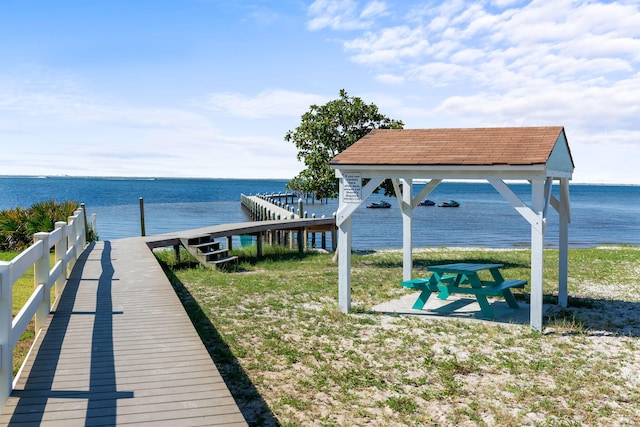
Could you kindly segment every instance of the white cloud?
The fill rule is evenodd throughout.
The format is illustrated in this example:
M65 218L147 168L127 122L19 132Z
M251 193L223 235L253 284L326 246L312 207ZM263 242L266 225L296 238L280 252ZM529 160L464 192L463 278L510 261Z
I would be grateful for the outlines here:
M310 18L306 25L311 31L327 28L335 30L353 30L370 28L374 23L373 19L386 13L386 3L379 1L372 1L368 3L358 12L359 7L357 2L353 0L316 0L308 7L308 13Z
M412 29L406 26L400 26L398 27L386 28L376 33L372 32L366 34L361 38L355 39L344 44L347 51L354 51L357 53L353 56L353 60L358 63L369 64L383 64L397 62L403 59L414 58L428 53L430 47L423 31L419 28Z
M403 76L399 76L391 74L380 74L376 76L376 80L382 83L390 85L398 85L404 83L405 79Z
M202 123L202 117L189 111L172 108L137 108L126 105L121 105L117 101L100 96L84 89L81 84L68 77L53 75L42 77L38 71L37 75L27 74L21 78L6 75L0 77L0 111L19 113L25 117L32 117L34 122L44 117L76 123L104 123L117 124L135 127L164 127L180 125Z
M637 38L640 31L640 13L637 6L614 4L592 4L588 2L564 0L557 2L535 1L520 9L508 9L495 14L477 3L457 1L443 3L438 8L424 9L419 13L414 13L412 26L386 26L343 43L355 62L372 66L394 64L394 75L403 69L419 79L415 72L420 65L424 70L436 62L464 62L477 69L489 63L495 64L495 59L504 60L504 69L521 74L525 78L540 78L535 72L548 73L550 78L562 80L564 76L592 79L597 74L634 71L640 56L640 42ZM618 18L624 23L618 26ZM465 79L470 73L463 73ZM521 64L522 69L514 68Z
M200 105L143 108L120 103L85 90L71 78L51 76L47 79L26 75L21 78L6 76L0 79L0 128L5 138L2 148L3 166L1 174L53 175L60 174L99 176L169 176L247 178L280 178L293 176L299 172L294 145L281 140L286 128L273 132L265 126L252 126L248 121L246 127L237 129L222 123L224 131L218 127L210 113ZM224 98L228 103L217 107L231 107L228 112L263 117L278 115L300 115L314 102L325 102L321 96L283 91L264 92L254 99L237 95ZM12 144L5 142L13 140L21 142Z
M376 73L375 80L398 93L403 105L394 105L390 115L404 120L408 127L554 125L566 126L579 161L588 166L576 176L584 179L593 170L592 180L608 182L640 181L640 175L628 157L640 148L640 60L640 4L634 0L612 2L591 0L524 1L518 0L453 0L439 3L423 2L409 7L400 22L393 19L400 14L401 3L397 3L385 21L361 30L342 43L352 61ZM624 160L614 161L616 151L626 156Z
M215 111L223 111L237 117L254 118L263 118L273 116L299 116L308 110L310 105L326 103L328 99L320 95L282 90L271 90L260 93L253 98L243 94L229 92L212 94L207 98L206 107Z
M463 96L454 96L444 99L435 110L436 114L442 114L448 116L463 116L468 121L473 121L481 125L502 124L533 125L537 123L570 125L581 129L592 130L601 128L616 129L624 129L634 126L640 109L637 101L640 97L640 76L636 75L634 78L618 82L608 87L604 86L583 87L579 82L569 82L546 86L542 81L538 87L530 86L500 94L492 92L484 92Z
M599 121L630 125L637 113L632 100L638 93L638 73L640 58L640 12L638 3L601 3L577 0L561 0L554 2L535 0L522 7L510 7L514 2L501 2L496 5L506 9L496 11L484 3L456 0L435 6L425 6L412 10L410 24L380 27L344 42L344 46L354 62L384 71L377 78L378 82L405 86L417 84L425 88L448 87L450 91L432 111L474 117L489 121L494 117L520 122L526 117L544 120L565 117L586 126Z
M484 57L486 54L483 50L475 48L469 48L467 49L462 49L454 53L450 56L450 60L455 63L472 63Z
M363 10L360 15L361 18L365 18L374 17L385 14L387 9L386 3L381 1L372 1L367 4Z
M477 70L465 66L452 63L442 62L433 62L427 65L418 65L407 69L404 75L408 81L412 81L430 87L437 87L450 86L458 82L463 82L467 81L479 80L481 77Z

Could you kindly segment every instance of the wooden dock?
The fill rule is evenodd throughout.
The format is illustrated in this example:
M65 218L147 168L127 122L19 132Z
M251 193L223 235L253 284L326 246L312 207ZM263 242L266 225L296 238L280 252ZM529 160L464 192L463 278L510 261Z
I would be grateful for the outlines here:
M17 426L114 426L119 425L154 426L247 426L246 421L193 326L180 301L144 239L134 238L93 243L84 251L69 278L65 289L42 332L38 336L33 349L0 416L0 425Z
M151 249L172 246L184 246L184 242L196 238L206 236L213 238L227 238L227 246L231 247L231 237L236 236L257 236L258 248L258 256L260 256L261 244L267 234L277 232L295 232L300 234L317 232L322 233L328 232L332 234L332 249L335 250L336 234L335 218L309 218L278 220L256 221L218 225L201 228L147 236L142 238ZM301 250L303 244L303 239L298 237L298 246Z

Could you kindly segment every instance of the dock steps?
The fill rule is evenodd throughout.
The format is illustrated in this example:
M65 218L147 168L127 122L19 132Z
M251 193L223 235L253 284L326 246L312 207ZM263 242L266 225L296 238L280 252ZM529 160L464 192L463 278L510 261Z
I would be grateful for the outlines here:
M225 248L220 248L220 242L215 241L213 237L209 235L201 235L203 236L193 237L185 239L181 239L182 244L187 250L191 254L202 264L214 268L230 262L237 262L238 256L229 256L229 250Z

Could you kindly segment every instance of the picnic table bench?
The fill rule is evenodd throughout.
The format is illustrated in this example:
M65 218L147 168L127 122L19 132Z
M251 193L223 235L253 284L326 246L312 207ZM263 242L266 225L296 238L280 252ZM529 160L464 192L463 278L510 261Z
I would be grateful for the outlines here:
M442 300L446 300L452 293L470 294L475 295L481 310L482 315L487 318L494 318L494 312L487 300L487 296L502 296L511 308L520 308L511 291L512 288L523 288L527 280L505 280L500 271L504 264L453 263L455 264L433 265L426 269L432 273L430 277L414 279L401 282L404 287L422 291L421 292L412 308L416 310L422 310L432 293L438 293L437 297ZM493 280L481 280L478 273L487 269L491 274Z

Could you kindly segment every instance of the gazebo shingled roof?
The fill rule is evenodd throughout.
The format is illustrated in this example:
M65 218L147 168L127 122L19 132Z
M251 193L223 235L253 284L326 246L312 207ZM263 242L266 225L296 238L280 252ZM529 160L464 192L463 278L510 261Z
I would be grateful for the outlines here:
M425 165L478 166L503 165L544 165L549 158L564 127L560 126L550 127L479 128L441 129L375 129L332 159L331 165L335 167L346 165Z

